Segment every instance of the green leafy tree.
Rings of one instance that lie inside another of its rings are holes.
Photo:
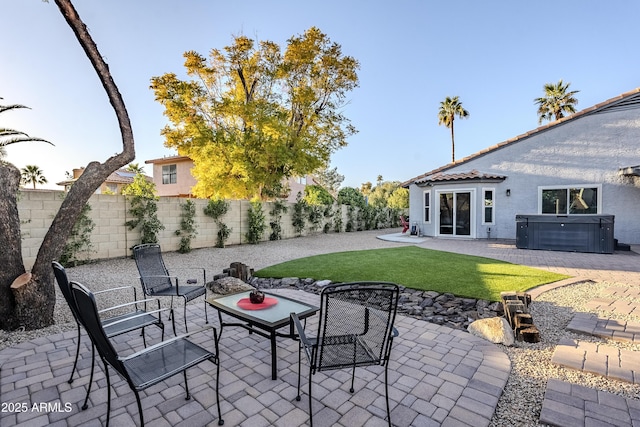
[[[43,171],[39,167],[35,165],[27,165],[21,169],[21,181],[23,185],[32,184],[35,190],[37,184],[46,184],[48,181],[44,175]]]
[[[446,97],[444,101],[441,102],[438,114],[438,125],[444,125],[451,130],[451,135],[452,157],[452,162],[455,162],[455,153],[454,130],[454,121],[456,116],[460,118],[465,118],[469,116],[469,112],[463,108],[458,96],[453,97]]]
[[[333,204],[334,200],[330,193],[326,189],[321,186],[317,185],[307,185],[305,188],[305,194],[304,198],[306,203],[309,205],[317,205],[324,206]]]
[[[373,187],[372,183],[368,181],[362,184],[361,183],[360,192],[361,192],[363,196],[368,197],[371,193]]]
[[[278,199],[274,201],[270,212],[271,220],[269,224],[271,228],[271,232],[269,238],[270,241],[280,240],[282,237],[282,227],[281,225],[282,215],[288,211],[288,208],[285,200]]]
[[[541,124],[544,120],[553,121],[564,117],[566,113],[571,114],[576,113],[575,105],[579,102],[575,96],[580,91],[568,91],[570,83],[564,84],[562,79],[556,84],[550,83],[544,84],[544,96],[534,99],[534,103],[538,105],[538,109],[537,113],[539,117],[538,123]]]
[[[341,184],[344,180],[344,175],[339,174],[337,171],[337,166],[332,169],[326,168],[316,171],[314,175],[314,181],[319,185],[325,188],[333,197],[337,197],[338,190]]]
[[[389,196],[387,202],[387,206],[392,209],[409,209],[409,191],[407,188],[397,187]]]
[[[26,283],[28,298],[18,298],[9,287],[17,277],[25,273],[25,269],[21,251],[20,221],[17,206],[17,197],[20,179],[20,170],[8,162],[0,162],[0,245],[3,249],[0,254],[0,328],[7,330],[23,327],[28,330],[41,328],[53,324],[53,316],[56,304],[56,289],[51,261],[59,258],[76,222],[88,200],[110,174],[134,160],[135,156],[133,133],[125,105],[108,67],[84,23],[77,13],[70,0],[55,0],[56,5],[81,46],[97,74],[100,81],[115,112],[122,138],[122,151],[111,156],[102,163],[95,161],[90,162],[82,175],[72,187],[64,199],[44,237],[31,271],[31,280]],[[3,136],[13,142],[14,137],[26,137],[12,133],[0,132]]]
[[[214,196],[239,199],[259,197],[266,200],[284,178],[308,175],[329,162],[331,154],[347,144],[347,137],[356,132],[341,111],[348,93],[358,85],[357,71],[359,67],[357,60],[342,53],[341,46],[313,26],[303,34],[290,38],[284,51],[275,43],[268,41],[257,42],[245,36],[236,36],[232,44],[222,49],[212,49],[208,60],[198,52],[190,51],[184,54],[187,74],[194,80],[180,80],[174,72],[151,78],[151,85],[156,101],[162,104],[170,124],[162,130],[167,148],[176,148],[180,154],[189,156],[194,162],[192,173],[198,182],[191,191],[198,197],[207,198]]]
[[[155,184],[146,179],[140,172],[134,176],[134,181],[123,189],[122,194],[126,196],[130,203],[129,213],[135,218],[125,222],[125,225],[131,230],[139,228],[141,235],[141,243],[158,243],[158,232],[166,228],[160,221],[157,216],[157,200],[159,199],[155,194]]]
[[[301,236],[305,228],[306,224],[306,203],[303,197],[301,192],[299,192],[296,197],[296,201],[293,206],[292,220],[292,224],[296,233]]]
[[[342,187],[338,193],[338,204],[349,205],[356,207],[364,207],[366,203],[363,195],[358,189],[351,187]]]

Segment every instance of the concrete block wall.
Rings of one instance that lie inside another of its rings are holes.
[[[89,201],[91,208],[89,215],[96,225],[90,237],[94,252],[88,258],[93,259],[103,259],[131,256],[130,248],[140,242],[140,234],[138,230],[129,230],[124,223],[132,218],[126,198],[121,195],[94,194]],[[22,244],[22,252],[26,270],[30,269],[35,261],[40,246],[65,196],[65,192],[53,190],[25,190],[20,191],[18,202],[18,210],[21,222]],[[174,251],[179,248],[181,236],[175,234],[180,228],[182,206],[187,199],[161,197],[158,202],[158,219],[166,228],[158,233],[159,243],[164,251]],[[251,202],[244,200],[231,200],[228,213],[221,219],[232,231],[226,245],[246,244],[245,235],[248,229],[248,212]],[[191,244],[192,248],[212,247],[216,243],[218,228],[213,219],[203,214],[209,200],[191,199],[196,205],[195,221],[197,233]],[[281,216],[282,239],[292,238],[297,236],[292,224],[293,204],[288,203],[288,211]],[[262,241],[269,240],[272,203],[262,203],[266,226]],[[347,220],[347,207],[335,205],[333,209],[342,215],[343,231]],[[307,226],[302,235],[310,234]],[[322,232],[323,224],[316,233]]]

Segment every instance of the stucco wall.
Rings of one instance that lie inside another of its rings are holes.
[[[499,174],[507,177],[502,183],[496,184],[496,225],[492,229],[491,237],[515,239],[516,230],[515,219],[516,214],[540,214],[538,200],[539,186],[559,186],[587,184],[601,184],[601,214],[615,214],[615,237],[625,243],[640,244],[640,221],[637,216],[640,205],[640,187],[634,184],[634,179],[621,176],[618,171],[622,167],[640,165],[640,109],[629,109],[587,115],[555,126],[477,157],[460,165],[447,169],[444,173],[468,172],[475,169],[481,172]],[[426,188],[410,185],[410,219],[420,219],[425,234],[433,235],[433,225],[422,223],[422,194]],[[481,194],[476,192],[476,238],[487,238],[486,233],[480,223]],[[474,187],[474,183],[465,182],[446,185],[450,188],[463,187]],[[510,197],[506,196],[506,189],[510,189]],[[490,184],[476,184],[478,188]]]
[[[96,194],[88,200],[91,207],[90,217],[96,223],[90,239],[95,253],[91,254],[90,259],[115,258],[129,256],[131,247],[140,242],[140,234],[137,230],[131,231],[123,224],[132,218],[128,212],[129,206],[124,196]],[[22,244],[22,251],[26,269],[30,269],[34,262],[41,243],[50,225],[62,202],[65,193],[61,191],[45,190],[22,190],[19,197],[18,208],[21,222]],[[159,241],[164,251],[176,251],[179,247],[181,238],[174,233],[180,228],[181,212],[181,204],[186,200],[172,197],[161,197],[158,203],[158,218],[165,227],[159,234]],[[247,242],[244,236],[248,229],[248,210],[250,205],[249,201],[229,201],[230,205],[228,213],[224,216],[223,221],[228,227],[232,228],[232,232],[226,244],[231,245]],[[197,234],[191,243],[192,248],[210,247],[215,245],[218,230],[214,220],[203,213],[208,201],[201,199],[191,199],[196,205],[196,214],[195,218]],[[297,235],[291,224],[292,204],[282,218],[282,239],[291,238]],[[266,220],[266,227],[263,240],[268,240],[271,230],[269,226],[271,203],[263,203],[263,209]],[[345,206],[335,206],[334,210],[339,210],[343,221],[343,230],[347,220],[347,210]],[[308,226],[303,234],[309,234]]]

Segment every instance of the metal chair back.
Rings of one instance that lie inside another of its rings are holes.
[[[160,245],[156,244],[143,244],[133,247],[134,258],[140,275],[141,284],[146,295],[153,295],[159,292],[165,291],[173,287],[172,281],[168,271],[165,265],[162,257]]]

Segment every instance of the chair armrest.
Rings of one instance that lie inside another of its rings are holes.
[[[134,291],[135,293],[135,287],[130,285],[126,285],[128,286],[123,286],[112,288],[107,289],[93,292],[94,295],[97,295],[108,292],[115,291],[132,288]]]
[[[159,306],[160,306],[160,301],[154,298],[153,299],[149,299],[139,300],[110,307],[103,309],[98,311],[99,314],[109,311],[118,309],[147,302],[153,301],[157,301]]]
[[[295,326],[297,332],[300,339],[300,343],[305,350],[305,353],[310,364],[311,362],[311,349],[312,345],[310,341],[306,335],[304,328],[301,323],[296,313],[293,312],[289,314],[292,321]]]
[[[139,356],[172,343],[173,342],[186,338],[192,335],[206,331],[211,330],[213,331],[214,339],[214,343],[216,343],[216,349],[217,347],[217,332],[215,327],[209,326],[210,327],[205,327],[198,330],[183,334],[178,336],[161,342],[125,357],[117,357],[121,361],[125,361]],[[214,356],[218,357],[218,353]]]
[[[132,319],[138,318],[139,317],[143,317],[147,315],[159,313],[164,311],[168,311],[171,309],[167,308],[166,308],[151,311],[147,311],[134,315],[112,322],[108,322],[109,319],[105,319],[106,324],[105,322],[102,326],[110,326],[129,321]]]

